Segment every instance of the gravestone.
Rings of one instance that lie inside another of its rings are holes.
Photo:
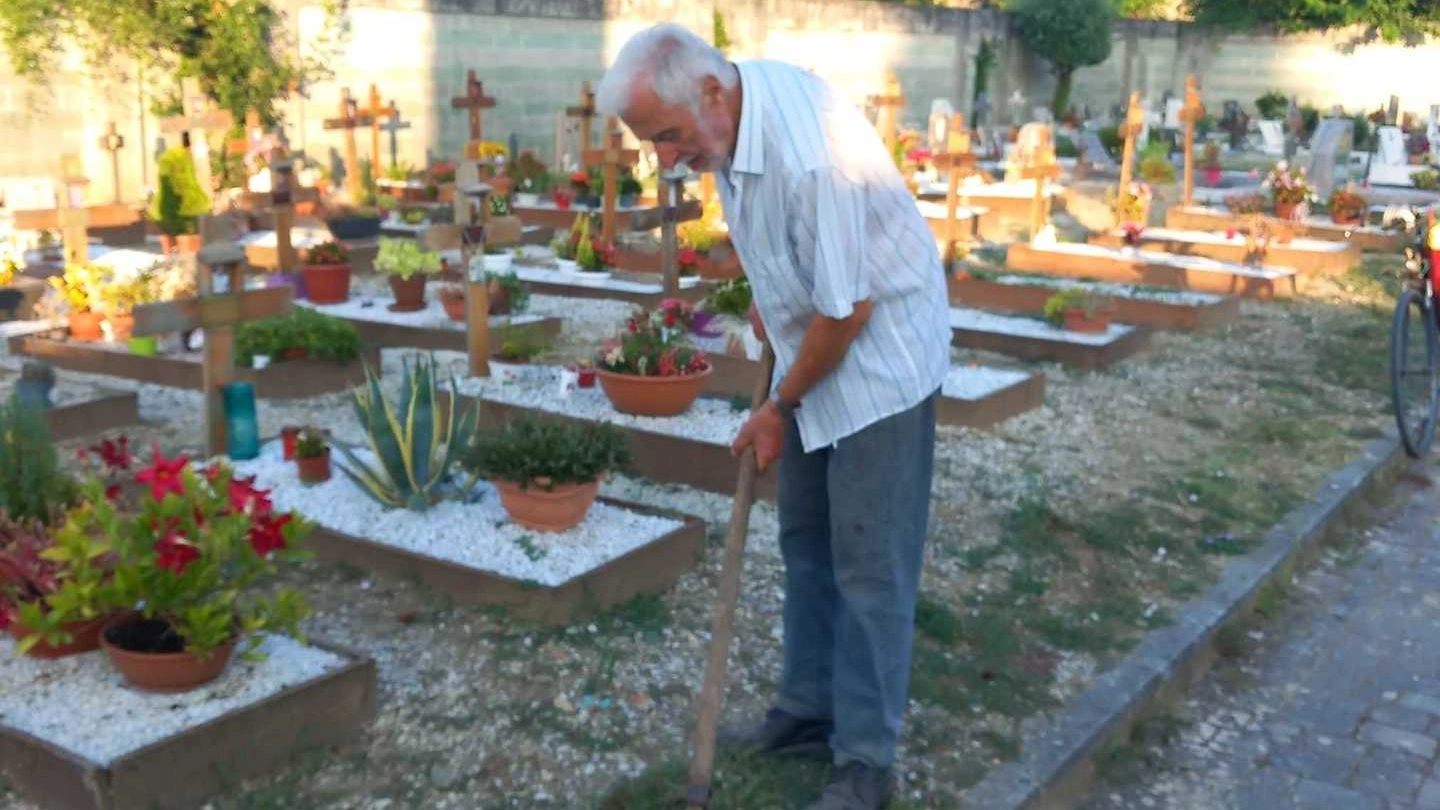
[[[948,135],[951,116],[955,113],[948,99],[934,99],[931,104],[927,132],[927,147],[933,155],[944,151],[948,143]]]
[[[1292,95],[1289,105],[1285,122],[1285,132],[1283,144],[1284,154],[1287,160],[1293,158],[1303,137],[1304,121],[1296,99]]]
[[[1310,181],[1315,187],[1318,198],[1325,199],[1335,187],[1345,185],[1351,178],[1349,166],[1354,134],[1354,122],[1348,118],[1326,118],[1321,121],[1312,140],[1312,160],[1310,170]]]
[[[1228,100],[1224,102],[1220,129],[1229,135],[1230,146],[1231,150],[1239,150],[1244,148],[1244,143],[1249,124],[1249,117],[1243,110],[1238,101]]]
[[[1163,124],[1164,129],[1173,131],[1181,129],[1183,125],[1181,113],[1185,106],[1184,99],[1177,97],[1166,98],[1165,105],[1165,110]]]
[[[1391,126],[1381,126],[1376,131],[1377,148],[1375,155],[1376,162],[1386,166],[1403,166],[1408,164],[1403,135],[1398,127]]]
[[[1085,162],[1091,170],[1102,171],[1112,171],[1116,169],[1117,165],[1106,149],[1103,143],[1094,131],[1085,130],[1080,132],[1077,146]]]
[[[1261,138],[1260,151],[1268,155],[1282,156],[1285,152],[1285,138],[1281,121],[1271,120],[1261,120],[1257,125]]]

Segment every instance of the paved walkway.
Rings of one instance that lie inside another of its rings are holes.
[[[1157,755],[1162,765],[1134,785],[1101,784],[1083,808],[1098,810],[1440,810],[1440,532],[1440,488],[1411,473],[1397,485],[1397,502],[1371,530],[1362,532],[1357,553],[1350,560],[1331,558],[1299,576],[1281,615],[1259,628],[1258,644],[1237,663],[1219,666],[1192,693],[1190,701],[1178,711],[1187,724],[1173,744]],[[1440,465],[1429,464],[1422,472],[1440,482]]]

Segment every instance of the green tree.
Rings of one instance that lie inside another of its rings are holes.
[[[1380,40],[1417,45],[1427,36],[1440,34],[1440,5],[1432,0],[1306,0],[1302,3],[1291,0],[1187,0],[1187,10],[1197,22],[1216,25],[1235,30],[1251,29],[1264,25],[1274,25],[1284,32],[1320,31],[1360,26],[1357,42]]]
[[[326,74],[323,62],[339,12],[338,0],[325,0],[330,22],[315,49],[322,57],[295,57],[295,46],[284,27],[282,14],[266,0],[0,0],[0,40],[17,74],[41,85],[52,79],[66,46],[78,46],[94,68],[120,72],[121,80],[132,65],[147,76],[173,77],[170,89],[158,93],[152,112],[162,115],[180,112],[179,79],[196,77],[207,95],[241,121],[249,108],[258,111],[267,126],[277,122],[275,102]]]
[[[1051,108],[1057,118],[1064,115],[1068,108],[1074,73],[1077,69],[1103,62],[1111,52],[1111,27],[1115,17],[1115,8],[1111,0],[1013,0],[1008,6],[1014,15],[1020,36],[1030,50],[1051,62],[1057,77],[1057,85]]]
[[[729,51],[733,44],[728,34],[724,18],[722,14],[718,9],[714,9],[712,13],[712,44],[718,50],[728,55]]]
[[[1167,15],[1170,3],[1166,0],[1115,0],[1114,4],[1118,14],[1123,17],[1137,19],[1164,19]]]

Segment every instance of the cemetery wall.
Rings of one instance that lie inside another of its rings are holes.
[[[524,147],[538,147],[546,160],[553,158],[558,111],[576,101],[580,81],[597,78],[629,34],[656,20],[675,20],[709,35],[712,7],[723,13],[736,56],[780,58],[810,66],[859,99],[880,89],[887,68],[899,73],[908,101],[906,121],[922,123],[934,98],[962,101],[968,111],[976,76],[974,58],[983,40],[994,42],[998,57],[989,88],[997,119],[1025,115],[1048,99],[1055,83],[1046,62],[1028,53],[1012,33],[1008,16],[993,10],[918,7],[847,0],[718,0],[714,5],[676,0],[350,0],[344,42],[332,64],[335,76],[286,106],[292,142],[318,157],[338,160],[341,136],[323,130],[323,120],[336,114],[341,86],[363,98],[373,81],[412,124],[399,137],[400,160],[421,164],[430,156],[454,156],[465,135],[465,116],[449,108],[449,98],[462,93],[466,68],[475,68],[498,106],[484,114],[487,138],[504,140],[514,131]],[[1405,109],[1420,110],[1440,98],[1424,81],[1423,59],[1436,57],[1435,47],[1363,46],[1345,54],[1339,36],[1221,36],[1198,26],[1169,22],[1123,22],[1115,28],[1113,53],[1104,64],[1078,72],[1074,101],[1097,113],[1121,102],[1131,87],[1146,93],[1157,105],[1162,93],[1181,89],[1187,71],[1200,72],[1206,103],[1215,111],[1230,97],[1252,107],[1254,98],[1269,89],[1282,89],[1318,106],[1376,107],[1397,92]],[[5,133],[0,158],[0,177],[50,175],[62,151],[82,151],[96,201],[111,199],[110,157],[97,145],[107,122],[113,119],[127,142],[121,158],[124,196],[135,199],[152,180],[157,125],[141,113],[147,101],[145,84],[94,81],[78,56],[71,53],[52,88],[37,91],[11,75],[8,60],[0,59],[0,117]],[[304,50],[321,27],[322,13],[313,0],[282,0]],[[1006,100],[1018,89],[1028,101],[1013,111]],[[360,138],[362,155],[369,152],[368,133]]]

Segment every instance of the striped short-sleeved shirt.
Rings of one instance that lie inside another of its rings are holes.
[[[796,418],[805,452],[834,443],[882,419],[915,406],[940,388],[949,369],[951,331],[948,316],[948,293],[934,239],[878,134],[861,112],[822,79],[794,65],[758,59],[738,64],[742,91],[742,109],[734,155],[717,175],[725,216],[777,359],[772,392],[794,361],[804,334],[816,314],[839,319],[851,314],[855,304],[868,299],[874,305],[870,319],[837,368],[804,396]]]

